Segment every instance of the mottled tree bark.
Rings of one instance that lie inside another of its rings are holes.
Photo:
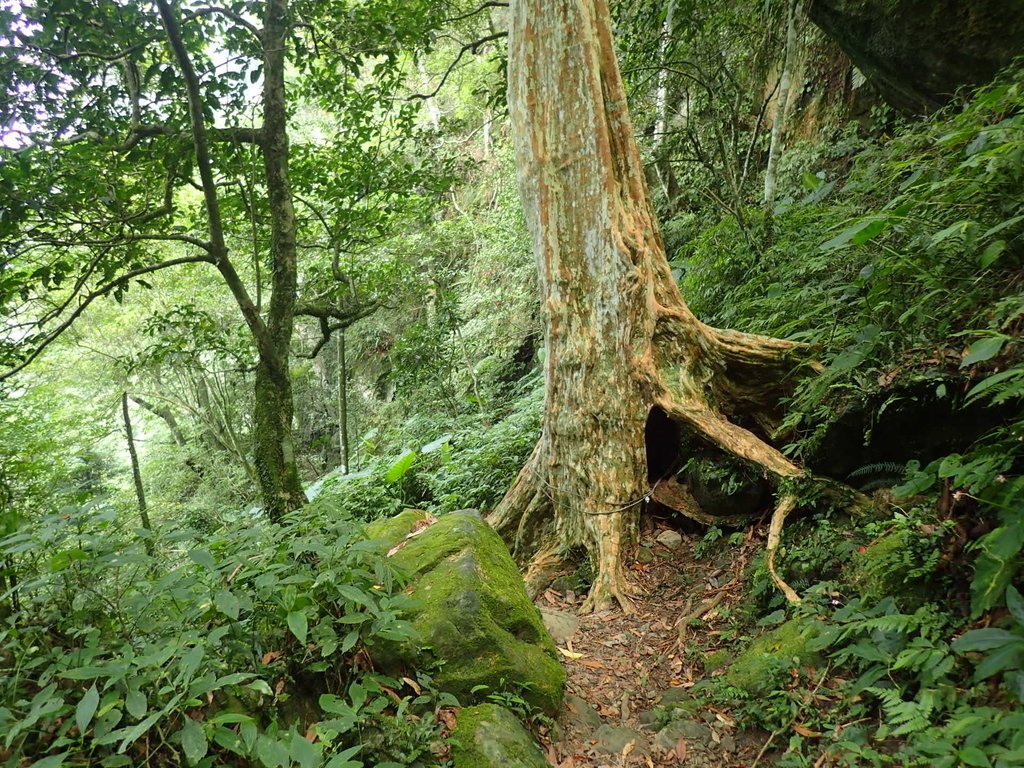
[[[636,535],[638,515],[650,492],[644,437],[648,416],[657,407],[684,428],[732,454],[758,464],[779,479],[799,477],[803,472],[753,431],[773,423],[779,395],[789,374],[806,353],[799,344],[711,328],[691,314],[671,275],[657,221],[653,214],[613,45],[607,0],[518,0],[512,5],[508,99],[515,143],[519,185],[537,264],[546,331],[546,394],[541,437],[530,459],[490,520],[520,559],[540,568],[583,546],[593,555],[597,569],[587,606],[596,609],[617,601],[626,611],[631,607],[623,560]],[[794,501],[783,492],[773,524],[775,532]]]

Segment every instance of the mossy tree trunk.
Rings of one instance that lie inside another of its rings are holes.
[[[671,275],[657,221],[653,215],[613,45],[608,0],[516,0],[511,11],[509,98],[520,190],[537,262],[546,333],[546,394],[541,437],[524,469],[490,519],[520,559],[540,568],[584,547],[596,563],[596,577],[586,605],[596,609],[616,601],[627,611],[631,606],[623,560],[636,535],[638,514],[650,491],[644,432],[651,412],[657,408],[683,428],[732,454],[759,465],[779,480],[800,476],[803,472],[762,438],[775,420],[778,400],[795,365],[805,356],[805,349],[794,343],[710,328],[690,313]],[[777,533],[794,499],[781,492],[772,528]]]
[[[172,51],[184,77],[195,156],[207,215],[209,261],[217,268],[240,308],[258,350],[254,407],[254,454],[257,476],[266,512],[275,521],[306,503],[298,474],[292,433],[293,403],[289,366],[294,322],[297,311],[297,253],[295,215],[289,175],[289,151],[285,75],[285,59],[291,25],[288,0],[267,0],[264,9],[264,28],[256,33],[262,52],[263,76],[263,126],[235,134],[239,139],[258,146],[263,156],[271,232],[272,292],[265,320],[231,261],[224,231],[219,195],[210,154],[210,141],[199,78],[184,42],[176,9],[169,0],[156,0]]]
[[[293,437],[293,397],[289,366],[296,308],[297,265],[296,222],[289,173],[289,146],[285,78],[285,53],[290,33],[288,0],[268,0],[265,5],[263,43],[263,153],[271,225],[272,285],[266,324],[269,353],[261,353],[256,372],[254,412],[255,432],[254,457],[265,507],[272,519],[279,519],[284,513],[300,508],[306,501],[298,473]]]

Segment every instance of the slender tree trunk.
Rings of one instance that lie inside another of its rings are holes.
[[[256,371],[254,415],[255,423],[255,462],[267,512],[272,519],[279,519],[286,513],[302,506],[306,500],[298,474],[293,437],[293,397],[288,363],[290,359],[297,286],[297,262],[295,216],[289,177],[289,148],[285,94],[285,50],[288,43],[288,0],[266,0],[263,37],[264,62],[263,121],[263,151],[271,221],[272,292],[268,302],[267,331],[272,354],[260,357]]]
[[[490,518],[521,561],[532,560],[528,581],[545,567],[583,546],[598,566],[586,607],[599,608],[616,601],[627,611],[631,605],[623,560],[635,539],[639,512],[653,491],[644,443],[648,417],[657,409],[696,436],[760,466],[778,478],[795,478],[803,472],[759,436],[775,422],[778,398],[791,371],[807,350],[793,343],[711,328],[697,320],[687,307],[671,275],[658,226],[653,214],[616,59],[607,0],[520,0],[512,4],[508,101],[515,144],[520,191],[537,262],[546,333],[545,400],[541,438],[517,480]],[[776,529],[793,505],[790,496],[780,493]]]
[[[783,65],[775,114],[772,124],[771,138],[764,185],[764,205],[770,216],[775,201],[777,182],[778,165],[782,152],[782,144],[792,79],[792,72],[795,65],[796,51],[798,42],[797,29],[797,16],[798,0],[791,0],[788,5],[787,16],[787,31]]]
[[[184,77],[197,169],[199,173],[210,234],[209,253],[236,301],[260,353],[256,371],[254,412],[255,432],[254,460],[264,506],[269,516],[275,520],[306,503],[298,473],[292,435],[293,401],[289,369],[297,284],[297,261],[294,212],[288,172],[289,149],[285,95],[285,56],[290,22],[287,0],[266,0],[264,28],[260,36],[263,52],[263,125],[259,133],[266,178],[271,227],[272,293],[265,322],[229,257],[220,210],[220,203],[211,161],[200,82],[183,41],[176,11],[169,0],[157,0],[157,6],[172,49]]]
[[[121,398],[122,411],[127,445],[132,470],[134,485],[142,527],[147,533],[152,531],[144,489],[142,475],[134,438],[129,406],[129,395],[125,390]],[[147,536],[145,543],[148,554],[153,555],[153,541]]]
[[[350,471],[350,451],[348,425],[347,383],[348,377],[346,347],[346,333],[344,328],[337,333],[337,365],[338,375],[337,390],[339,422],[338,429],[339,444],[342,472],[347,475]]]
[[[666,139],[668,127],[668,55],[674,27],[674,18],[676,7],[676,0],[669,0],[664,23],[662,27],[662,37],[659,49],[659,68],[655,101],[656,119],[653,138],[654,160],[654,168],[666,199],[666,203],[671,207],[678,194],[678,185],[666,145]]]
[[[162,419],[167,425],[170,431],[175,444],[183,448],[187,447],[187,441],[180,427],[172,410],[167,406],[151,402],[137,395],[129,395],[130,399],[140,406]]]

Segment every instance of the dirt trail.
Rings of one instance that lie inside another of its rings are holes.
[[[768,766],[767,756],[756,762],[768,734],[741,731],[728,711],[697,703],[691,692],[704,675],[704,656],[713,652],[727,626],[731,608],[740,597],[740,576],[757,541],[730,549],[735,561],[724,564],[693,559],[696,535],[678,536],[661,528],[644,535],[637,559],[629,568],[638,591],[635,614],[627,617],[618,611],[576,616],[583,597],[570,590],[549,589],[537,601],[562,653],[568,676],[566,702],[556,728],[544,736],[549,762],[559,768],[595,768],[635,766],[689,766],[693,768]]]

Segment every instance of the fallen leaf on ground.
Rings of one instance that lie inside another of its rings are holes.
[[[682,738],[679,738],[676,743],[675,748],[675,753],[677,760],[682,761],[686,759],[688,751],[688,745],[686,740]]]
[[[801,725],[795,725],[794,730],[800,735],[809,738],[817,738],[822,736],[822,733],[814,731],[805,727]]]
[[[579,659],[583,658],[584,654],[575,652],[555,646],[561,654],[570,659]]]

